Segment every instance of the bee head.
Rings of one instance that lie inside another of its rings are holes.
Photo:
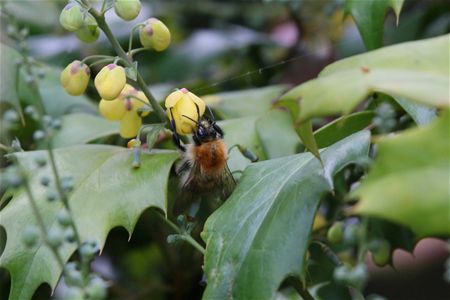
[[[205,116],[202,116],[197,123],[197,128],[194,134],[194,140],[195,138],[201,143],[203,143],[213,141],[218,139],[222,139],[224,134],[223,133],[222,129],[218,126],[216,122],[212,120]]]

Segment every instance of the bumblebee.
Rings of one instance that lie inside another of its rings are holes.
[[[227,147],[223,140],[224,132],[214,120],[206,116],[202,116],[195,120],[183,115],[197,125],[193,133],[193,139],[194,143],[190,144],[182,145],[175,128],[176,124],[172,121],[173,139],[175,144],[182,151],[182,160],[176,168],[176,173],[181,177],[181,197],[189,202],[203,197],[212,198],[219,198],[223,200],[227,199],[234,189],[236,183],[228,167],[227,162],[228,156]]]

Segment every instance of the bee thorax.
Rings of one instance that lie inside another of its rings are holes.
[[[221,140],[216,140],[199,145],[192,148],[194,160],[200,165],[200,170],[204,175],[209,176],[216,176],[220,175],[224,168],[227,160],[227,153],[225,143]]]

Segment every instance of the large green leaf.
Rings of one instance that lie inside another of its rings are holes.
[[[87,143],[96,139],[119,133],[119,122],[111,122],[101,117],[95,115],[78,113],[62,116],[62,128],[57,132],[53,138],[53,146],[57,148]]]
[[[293,126],[292,119],[288,112],[277,109],[272,109],[259,118],[256,123],[256,130],[260,139],[267,158],[270,159],[294,154],[298,152],[301,142]]]
[[[372,215],[405,225],[409,227],[420,236],[435,235],[450,235],[449,204],[449,196],[450,156],[449,131],[450,127],[448,111],[436,120],[427,126],[409,130],[400,134],[383,138],[378,143],[378,153],[374,165],[366,178],[353,195],[361,199],[356,208],[355,213]]]
[[[449,91],[449,35],[420,41],[399,44],[342,60],[330,65],[323,70],[317,79],[311,80],[294,88],[280,98],[282,102],[299,102],[297,121],[302,122],[314,117],[336,114],[349,114],[368,95],[377,91],[385,93],[394,97],[402,97],[420,104],[436,107],[449,107]]]
[[[294,276],[304,279],[305,257],[315,213],[322,194],[332,189],[332,176],[350,162],[354,162],[366,157],[368,153],[370,134],[365,131],[355,134],[333,145],[322,152],[324,169],[314,156],[308,153],[285,157],[254,164],[246,169],[237,188],[225,204],[212,214],[206,223],[202,237],[207,244],[204,267],[207,277],[207,287],[204,294],[204,299],[273,299],[280,284],[287,276]]]
[[[351,14],[355,22],[367,48],[372,50],[383,46],[383,36],[385,15],[391,7],[394,11],[398,22],[399,16],[404,0],[346,0],[346,11]]]
[[[75,182],[75,188],[69,201],[82,240],[91,239],[96,240],[102,247],[110,229],[121,225],[131,234],[140,215],[147,207],[155,207],[166,211],[167,184],[169,172],[174,161],[179,156],[173,152],[153,154],[143,154],[141,158],[141,166],[138,170],[131,167],[133,156],[131,150],[118,147],[99,145],[85,145],[55,150],[57,166],[62,176],[73,175]],[[54,288],[62,271],[48,248],[41,243],[32,249],[26,248],[21,241],[22,232],[29,224],[36,224],[36,219],[32,213],[28,199],[23,191],[19,191],[5,208],[0,213],[0,225],[5,228],[7,235],[6,247],[0,258],[0,266],[9,270],[11,277],[10,299],[30,299],[34,291],[41,283],[46,282]],[[46,152],[40,151],[17,153],[21,165],[29,172],[33,194],[48,229],[58,226],[55,214],[63,207],[60,202],[48,202],[45,198],[45,188],[40,185],[40,177],[50,173],[50,166],[42,169],[35,165],[34,158]],[[75,245],[71,244],[61,248],[60,252],[64,260],[68,260],[75,249]]]
[[[227,92],[204,96],[202,97],[208,105],[218,112],[220,116],[227,119],[240,117],[261,115],[268,111],[272,106],[273,102],[286,90],[287,86],[285,85],[274,85],[274,86],[229,92]]]

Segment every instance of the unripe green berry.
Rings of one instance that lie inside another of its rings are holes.
[[[63,299],[66,300],[83,300],[85,299],[83,289],[76,287],[68,287],[66,290],[66,292]]]
[[[369,247],[372,253],[372,259],[377,266],[382,267],[386,265],[389,262],[391,253],[391,246],[389,242],[385,240],[378,240],[372,242]]]
[[[5,173],[5,180],[8,185],[14,188],[17,188],[21,186],[23,182],[23,178],[17,167],[13,166],[10,166]]]
[[[47,238],[50,245],[57,248],[58,247],[62,244],[63,240],[63,232],[57,227],[53,227],[48,231]]]
[[[348,281],[350,270],[350,268],[344,265],[342,265],[335,268],[333,274],[334,279],[338,282],[345,283]]]
[[[80,254],[85,257],[89,259],[93,257],[96,252],[98,251],[98,248],[95,243],[95,245],[86,242],[86,243],[83,244],[80,249]]]
[[[44,115],[42,118],[42,123],[43,121],[44,126],[49,127],[52,121],[52,117],[48,115]]]
[[[57,219],[59,224],[63,227],[68,227],[72,222],[72,221],[71,217],[69,213],[66,209],[61,209],[57,214]]]
[[[84,19],[82,9],[78,4],[72,3],[68,3],[61,12],[59,20],[61,25],[67,30],[70,31],[75,31],[79,29],[83,25]]]
[[[364,264],[360,263],[353,268],[349,274],[348,280],[348,284],[355,287],[359,289],[362,289],[365,285],[367,281],[368,277],[368,273],[367,268]]]
[[[31,248],[32,247],[35,245],[39,237],[39,231],[37,227],[35,226],[30,225],[25,228],[25,229],[22,236],[22,240],[26,246]]]
[[[141,9],[141,4],[139,0],[116,0],[114,6],[115,11],[118,16],[124,20],[129,21],[134,19],[138,16]]]
[[[73,267],[69,268],[66,268],[64,272],[65,278],[64,276],[65,283],[69,286],[82,286],[83,284],[83,277],[80,271],[75,268],[71,268]]]
[[[336,222],[330,227],[327,233],[327,239],[333,244],[338,244],[342,241],[343,237],[343,224],[340,222]]]
[[[46,136],[45,132],[41,130],[37,130],[33,133],[33,137],[34,141],[38,142],[39,141],[43,140]]]
[[[62,178],[61,179],[61,188],[62,188],[64,192],[70,192],[72,191],[74,187],[73,178],[72,176],[66,176]]]

